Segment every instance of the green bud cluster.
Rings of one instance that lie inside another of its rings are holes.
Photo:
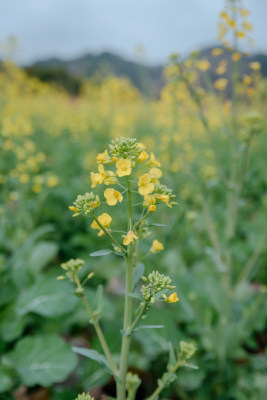
[[[141,292],[146,302],[150,302],[156,294],[163,290],[167,289],[170,290],[174,289],[175,287],[171,285],[172,281],[171,278],[165,275],[161,274],[157,271],[154,271],[149,274],[147,278],[143,277],[143,281],[147,282],[147,285],[143,285],[141,288]]]
[[[93,400],[95,399],[88,394],[82,393],[83,394],[79,394],[77,398],[74,400]]]
[[[246,121],[248,126],[248,129],[251,134],[256,134],[261,132],[263,128],[263,120],[261,114],[256,111],[251,111],[253,112],[248,113],[246,117]]]
[[[136,398],[136,394],[137,390],[141,383],[141,379],[137,375],[130,372],[128,372],[126,378],[126,389],[128,394],[127,399],[132,400],[133,400]]]
[[[70,259],[68,262],[64,263],[61,264],[61,268],[66,271],[66,276],[72,280],[74,281],[78,271],[83,267],[84,263],[84,261],[80,259]]]
[[[187,342],[183,341],[181,341],[180,344],[180,348],[179,357],[181,361],[184,361],[190,358],[195,354],[196,350],[196,346],[192,343]]]
[[[75,212],[74,216],[82,215],[80,214],[83,213],[86,215],[89,214],[92,210],[100,205],[100,201],[99,197],[92,192],[88,193],[83,194],[85,195],[78,195],[76,199],[73,204],[74,204],[74,207],[69,208]]]
[[[111,152],[113,156],[118,158],[119,159],[123,158],[124,159],[130,159],[134,161],[135,160],[139,157],[142,151],[142,148],[138,146],[138,144],[136,138],[126,138],[122,137],[122,138],[112,140],[111,144],[109,146],[111,150]]]
[[[171,199],[177,197],[173,194],[173,190],[169,188],[165,185],[157,183],[154,186],[154,194],[158,194],[169,195]]]

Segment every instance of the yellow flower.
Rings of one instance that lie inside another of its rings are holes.
[[[236,24],[234,20],[229,19],[227,22],[228,22],[229,26],[232,26],[230,27],[235,28]]]
[[[240,13],[242,16],[243,17],[245,17],[249,15],[250,13],[250,11],[246,9],[242,9],[241,8]]]
[[[145,145],[142,143],[140,142],[136,144],[138,148],[142,149],[143,151],[145,149]]]
[[[241,57],[241,54],[237,52],[236,52],[232,54],[232,60],[235,61],[239,61]]]
[[[224,78],[223,78],[216,80],[214,83],[215,90],[216,89],[221,91],[225,90],[226,87],[228,83],[228,80]]]
[[[112,219],[112,217],[107,213],[102,213],[98,218],[98,220],[104,228],[108,229],[110,226]],[[100,230],[98,234],[98,236],[101,236],[105,234],[104,232],[98,224],[97,221],[94,220],[91,225],[92,228],[94,229],[98,229]]]
[[[255,71],[259,71],[261,67],[261,64],[259,62],[255,61],[253,63],[252,61],[249,65],[250,68]]]
[[[146,160],[149,156],[145,151],[142,151],[139,157],[138,158],[137,162],[141,162]]]
[[[241,31],[237,31],[239,32],[236,32],[236,36],[241,39],[245,38],[245,32]]]
[[[105,175],[104,184],[107,185],[115,184],[119,181],[118,180],[116,177],[114,172],[112,171],[105,171]]]
[[[122,202],[123,198],[122,194],[114,189],[110,188],[109,188],[104,191],[104,196],[106,199],[108,205],[112,206],[116,205],[118,201],[121,202]]]
[[[138,186],[139,187],[138,192],[142,195],[144,196],[149,194],[153,192],[154,189],[154,185],[151,181],[151,176],[147,173],[139,177]]]
[[[252,80],[252,78],[248,75],[244,75],[243,78],[243,82],[247,85],[251,84]]]
[[[117,171],[116,172],[119,177],[120,177],[132,174],[131,173],[131,160],[129,159],[121,159],[117,161],[116,164]]]
[[[154,212],[156,209],[156,205],[150,205],[148,208],[149,212]]]
[[[105,171],[104,167],[101,163],[98,167],[98,173],[95,173],[91,172],[91,179],[92,183],[91,187],[94,188],[96,185],[101,184],[103,183],[107,185],[111,184],[115,184],[117,183],[117,179],[113,171]]]
[[[69,210],[75,212],[76,213],[80,211],[75,207],[73,206],[68,206]]]
[[[179,301],[179,299],[176,292],[172,293],[169,297],[167,297],[165,301],[168,303],[175,303]]]
[[[157,240],[155,239],[152,244],[151,249],[150,247],[150,252],[155,254],[156,253],[157,253],[163,250],[164,248],[163,244]]]
[[[106,149],[103,153],[99,153],[97,156],[97,162],[99,163],[108,164],[112,162],[112,158],[108,155],[108,151]]]
[[[51,176],[50,176],[47,178],[47,182],[46,183],[48,187],[52,187],[56,186],[59,182],[59,178],[57,176],[53,175]]]
[[[153,183],[157,183],[159,178],[162,176],[162,172],[159,168],[155,168],[155,167],[150,169],[149,174],[151,177]]]
[[[101,184],[103,183],[106,175],[105,172],[104,167],[101,163],[98,167],[98,173],[95,173],[91,172],[91,179],[92,183],[91,187],[94,188],[96,185]]]
[[[212,55],[215,57],[221,55],[223,53],[223,49],[219,48],[214,48],[212,51]]]
[[[249,22],[245,21],[244,21],[242,25],[245,30],[250,31],[252,30],[252,26]]]
[[[163,202],[163,203],[168,204],[170,199],[170,196],[168,195],[160,194],[156,194],[154,195],[156,199]]]
[[[144,198],[143,206],[147,208],[149,208],[149,206],[157,204],[156,203],[156,199],[154,195],[145,195]]]
[[[129,231],[123,241],[124,246],[125,245],[129,245],[130,243],[134,243],[134,239],[135,239],[139,238],[135,235],[133,231]]]
[[[154,153],[151,152],[150,155],[150,159],[147,165],[150,166],[160,167],[161,166],[160,162],[156,160]]]
[[[216,73],[219,75],[221,75],[225,73],[226,71],[227,65],[227,61],[224,60],[220,62],[216,70]]]
[[[208,60],[202,59],[204,60],[199,60],[197,64],[198,69],[204,72],[205,71],[206,71],[210,68],[210,64]]]

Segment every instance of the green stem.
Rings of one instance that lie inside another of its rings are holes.
[[[131,242],[128,246],[126,260],[126,279],[125,296],[124,311],[123,332],[127,332],[131,325],[132,317],[132,298],[126,294],[132,292],[133,284],[133,245]],[[117,400],[125,400],[126,392],[126,378],[128,366],[128,360],[130,345],[131,337],[130,335],[126,336],[125,333],[122,338],[122,342],[120,364],[120,373],[119,375],[120,381],[117,385]],[[127,188],[127,197],[128,231],[132,229],[132,200],[130,183],[128,175],[126,178]]]
[[[138,323],[144,314],[146,309],[146,303],[144,303],[141,308],[138,314],[135,319],[131,325],[128,329],[127,334],[130,335],[131,335],[134,330],[136,327]]]
[[[97,318],[89,304],[85,296],[86,295],[82,295],[82,300],[87,311],[91,319],[92,323],[93,324],[98,337],[104,353],[107,359],[114,376],[118,376],[119,372],[113,360],[107,343],[105,339],[104,335]],[[77,275],[75,282],[76,284],[79,289],[82,289],[82,287],[79,279]]]
[[[124,255],[126,252],[125,248],[116,240],[106,228],[102,225],[98,219],[94,214],[93,212],[89,213],[91,214],[93,218],[99,226],[114,244],[121,250]]]
[[[149,400],[155,400],[164,388],[168,386],[171,382],[165,379],[164,378],[164,373],[159,381],[161,382],[154,392],[153,393],[149,398]],[[181,365],[182,367],[185,363],[182,361],[178,360],[174,366],[167,371],[171,374],[174,374]]]

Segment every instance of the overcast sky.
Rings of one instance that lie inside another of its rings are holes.
[[[197,48],[214,44],[216,40],[218,15],[224,4],[224,0],[0,0],[0,42],[10,35],[14,35],[19,38],[21,47],[16,59],[23,63],[29,63],[35,60],[55,56],[67,59],[82,55],[87,52],[98,53],[105,50],[110,50],[131,59],[136,58],[135,47],[143,44],[145,51],[144,60],[150,64],[164,63],[170,53],[178,52],[184,55]],[[254,25],[255,50],[267,52],[267,0],[244,0],[244,5],[251,10],[251,21]]]

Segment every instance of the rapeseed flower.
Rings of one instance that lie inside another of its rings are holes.
[[[149,157],[149,155],[144,151],[143,150],[138,158],[137,162],[142,162],[148,159]]]
[[[134,239],[135,239],[139,238],[134,234],[134,232],[130,230],[130,232],[129,230],[123,241],[124,246],[125,245],[129,245],[130,243],[134,243]]]
[[[152,183],[152,179],[150,175],[150,174],[147,173],[139,177],[138,186],[139,187],[138,192],[142,195],[144,196],[149,194],[153,192],[154,188],[154,184]]]
[[[250,68],[255,71],[259,71],[261,68],[261,64],[259,62],[255,61],[253,63],[252,61],[249,65]]]
[[[162,243],[155,239],[152,244],[151,249],[150,247],[150,252],[155,254],[165,249],[164,248],[164,247]]]
[[[117,161],[116,164],[117,171],[116,172],[119,177],[121,177],[126,176],[131,174],[131,169],[132,171],[131,164],[131,160],[129,159],[121,159]]]
[[[179,299],[176,292],[173,293],[169,296],[165,298],[165,301],[168,303],[175,303],[179,301]]]
[[[154,167],[150,169],[149,174],[151,177],[153,183],[157,183],[159,178],[161,178],[162,174],[162,171],[158,168]]]
[[[99,153],[97,156],[97,161],[98,163],[109,164],[112,162],[112,158],[108,155],[108,151],[106,149],[103,153]]]
[[[110,226],[112,219],[112,217],[107,213],[103,213],[97,218],[100,223],[104,228],[108,229]],[[101,228],[99,224],[94,220],[91,225],[92,228],[94,229],[98,229],[100,230],[98,234],[98,236],[101,236],[105,234],[105,233]]]
[[[161,165],[159,161],[157,161],[155,156],[153,152],[151,152],[150,155],[150,160],[149,160],[147,165],[150,166],[160,167]]]
[[[118,200],[121,203],[123,199],[123,198],[122,194],[114,189],[110,188],[109,188],[104,191],[104,196],[106,199],[107,203],[109,206],[113,206],[117,204]]]
[[[221,78],[217,80],[214,83],[215,90],[216,89],[222,91],[224,91],[228,83],[228,80],[225,78]]]

